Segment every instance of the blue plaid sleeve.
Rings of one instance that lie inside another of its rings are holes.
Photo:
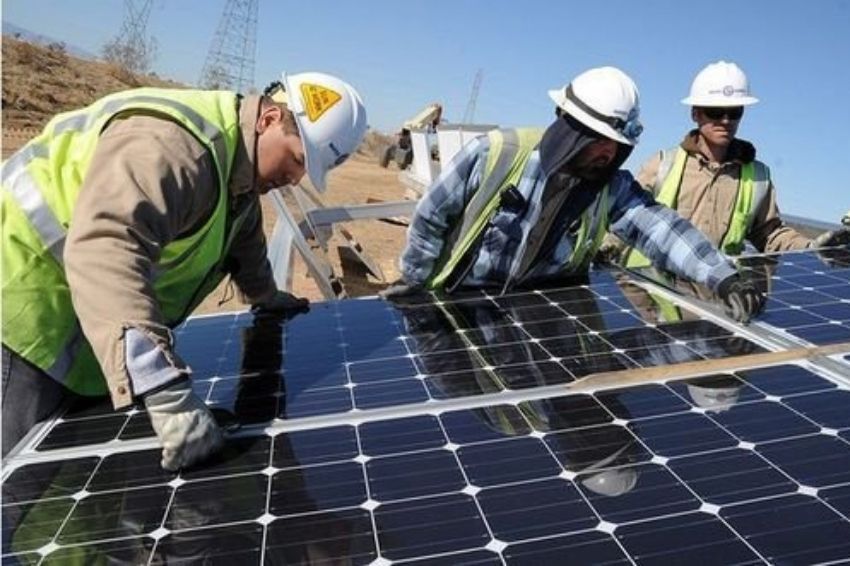
[[[475,139],[466,144],[446,167],[421,199],[417,207],[408,229],[406,246],[401,255],[400,268],[403,280],[409,284],[422,284],[430,277],[455,222],[459,221],[466,206],[480,183],[482,164],[486,163],[489,144],[487,137],[483,136]]]
[[[639,250],[657,267],[704,285],[715,290],[722,280],[736,273],[736,269],[728,258],[720,252],[689,222],[681,217],[674,211],[655,201],[650,192],[643,190],[628,171],[620,171],[611,182],[612,201],[610,210],[611,230],[622,239]]]

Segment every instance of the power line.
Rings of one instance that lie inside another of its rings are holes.
[[[476,103],[480,88],[481,83],[483,79],[483,69],[479,68],[475,76],[470,97],[468,101],[466,109],[463,116],[462,123],[468,124],[473,122],[476,108]]]
[[[138,73],[148,71],[156,50],[156,42],[152,37],[147,39],[147,26],[153,2],[149,0],[124,0],[124,18],[120,32],[115,38],[104,45],[103,52],[105,59],[120,65],[129,71]]]
[[[247,92],[254,87],[254,72],[256,52],[256,33],[258,14],[258,0],[227,0],[225,7],[199,79],[200,86],[204,88],[234,90],[240,92]]]

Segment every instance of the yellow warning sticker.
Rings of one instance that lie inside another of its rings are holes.
[[[326,112],[342,99],[341,95],[335,91],[320,85],[307,83],[303,83],[300,87],[304,101],[306,111],[310,122],[315,122]]]

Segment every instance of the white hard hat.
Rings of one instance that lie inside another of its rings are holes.
[[[562,88],[549,91],[549,95],[558,107],[589,128],[607,137],[632,146],[637,144],[639,136],[643,129],[639,121],[639,94],[635,83],[622,71],[613,67],[600,67],[583,72]]]
[[[720,413],[725,411],[733,407],[738,402],[743,384],[719,383],[693,382],[687,384],[687,390],[695,405],[709,411]]]
[[[743,71],[734,63],[723,61],[718,61],[707,66],[698,73],[692,83],[689,96],[683,99],[681,103],[692,106],[713,107],[724,107],[745,106],[755,104],[759,100],[750,95],[748,79]]]
[[[619,496],[629,492],[635,487],[638,479],[638,473],[634,467],[624,467],[622,468],[616,468],[594,473],[584,477],[580,480],[581,484],[589,490],[595,493],[611,497]]]
[[[282,81],[286,90],[289,109],[293,112],[304,148],[307,173],[316,190],[324,191],[326,186],[325,178],[328,171],[341,163],[353,153],[364,137],[367,129],[366,110],[357,91],[348,83],[328,74],[313,72],[306,72],[292,75],[283,74]]]
[[[634,448],[634,440],[626,442],[613,453],[584,469],[580,480],[581,484],[592,492],[613,497],[627,493],[635,487],[638,477],[638,473],[635,467],[630,465],[615,467],[609,467],[629,460],[629,455]],[[583,472],[592,472],[586,474]]]

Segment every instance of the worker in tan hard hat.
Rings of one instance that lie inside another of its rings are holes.
[[[31,428],[71,396],[110,395],[116,409],[142,402],[162,445],[162,467],[173,471],[204,459],[222,443],[222,437],[209,409],[190,387],[191,370],[176,355],[170,329],[180,323],[226,275],[232,278],[247,305],[277,312],[305,308],[308,303],[276,288],[267,257],[258,197],[276,187],[297,183],[306,173],[318,190],[324,189],[326,174],[353,153],[366,132],[366,114],[358,93],[343,80],[319,72],[284,75],[280,85],[264,96],[241,96],[234,92],[152,89],[131,90],[110,95],[84,109],[55,116],[42,133],[2,164],[2,193],[3,455],[7,454]]]
[[[640,133],[638,88],[624,72],[610,66],[587,70],[565,86],[548,93],[556,106],[556,120],[546,129],[497,129],[468,143],[421,199],[411,223],[401,262],[402,280],[384,293],[385,298],[425,289],[452,291],[456,289],[490,287],[501,293],[517,287],[533,287],[585,273],[607,229],[648,253],[658,266],[716,290],[738,320],[747,320],[762,308],[762,295],[739,276],[733,265],[684,219],[657,202],[621,166],[637,143]]]
[[[694,78],[689,95],[681,101],[690,108],[690,115],[696,127],[687,134],[679,145],[657,153],[643,165],[637,178],[639,183],[654,195],[657,201],[672,208],[702,231],[714,245],[729,255],[739,255],[748,241],[760,251],[768,252],[850,244],[850,232],[843,230],[825,233],[812,241],[782,222],[769,168],[756,158],[756,147],[751,143],[736,137],[746,108],[759,102],[751,93],[747,76],[735,63],[720,61],[707,66]],[[651,263],[642,254],[609,236],[602,247],[602,254],[615,258],[628,267],[642,267]]]

